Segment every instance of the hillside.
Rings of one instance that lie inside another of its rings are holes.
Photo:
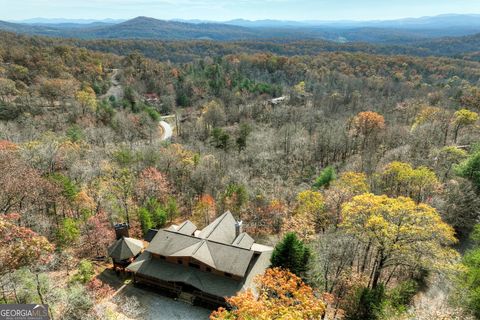
[[[374,44],[365,42],[351,43],[341,43],[325,40],[261,40],[248,40],[223,42],[201,41],[167,41],[145,40],[69,40],[68,43],[86,47],[90,49],[123,55],[138,51],[151,58],[162,60],[169,60],[179,62],[185,62],[209,56],[213,57],[227,54],[244,53],[269,53],[286,56],[305,55],[314,55],[324,52],[363,52],[372,54],[393,55],[408,55],[424,57],[435,56],[453,57],[471,60],[478,60],[477,53],[480,46],[480,34],[472,36],[455,38],[450,37],[433,40],[417,40],[402,45],[388,44]]]
[[[421,48],[428,50],[429,54],[434,55],[457,56],[463,57],[464,56],[468,56],[473,53],[478,53],[480,50],[480,33],[468,36],[456,37],[447,37],[412,43],[412,47],[416,47]]]
[[[199,24],[195,24],[160,20],[144,17],[137,17],[137,18],[116,24],[96,25],[77,25],[69,27],[64,25],[56,26],[17,24],[5,22],[0,22],[0,29],[8,31],[33,35],[41,35],[56,36],[68,38],[93,39],[127,39],[131,38],[140,39],[185,40],[196,39],[226,40],[252,38],[253,40],[259,36],[252,30],[236,26],[209,23]]]
[[[230,312],[238,313],[240,318],[279,319],[291,314],[293,318],[332,319],[392,319],[390,315],[409,316],[406,311],[415,307],[415,297],[432,289],[445,298],[415,318],[422,319],[467,319],[472,307],[461,303],[477,295],[478,258],[461,260],[455,246],[465,247],[469,233],[480,234],[480,181],[475,173],[480,171],[480,89],[480,63],[445,57],[420,57],[422,49],[411,46],[378,46],[362,43],[341,44],[322,40],[167,41],[145,40],[82,40],[20,35],[0,31],[0,271],[1,303],[47,303],[53,319],[155,319],[195,308],[189,304],[160,296],[115,274],[110,247],[115,241],[113,224],[128,223],[128,236],[140,241],[154,229],[168,228],[187,220],[200,230],[229,210],[233,216],[231,230],[248,232],[234,237],[277,247],[273,264],[284,269],[267,271],[260,297],[238,291],[231,310],[218,310],[214,319],[232,319]],[[189,270],[207,275],[199,290],[216,281],[221,285],[236,280],[224,270],[218,274],[196,268],[193,263],[179,265],[178,259],[157,259],[173,273]],[[137,32],[147,23],[159,27],[159,22],[142,18],[119,26],[122,32]],[[228,258],[237,261],[247,256],[221,252],[213,264]],[[163,141],[167,133],[162,120],[173,126],[171,141]],[[191,25],[174,24],[177,33]],[[445,39],[464,51],[461,42]],[[462,38],[473,48],[476,39]],[[471,272],[466,276],[457,281],[458,272]],[[194,315],[183,319],[203,319]]]
[[[30,34],[40,34],[38,35],[48,34],[47,28],[46,27],[27,25],[29,24],[21,24],[13,23],[2,21],[0,21],[0,29],[6,31],[19,33]]]
[[[403,45],[440,37],[469,35],[480,31],[480,26],[478,22],[466,23],[464,21],[477,21],[475,17],[466,16],[464,20],[456,16],[450,17],[434,17],[426,20],[418,19],[405,21],[349,22],[333,22],[329,23],[317,22],[260,21],[256,22],[237,20],[221,23],[198,21],[167,21],[144,17],[139,17],[119,23],[111,22],[106,23],[101,21],[86,24],[62,22],[57,24],[53,23],[22,23],[0,22],[0,30],[10,31],[30,35],[42,35],[69,38],[88,39],[141,39],[164,40],[206,40],[227,41],[250,40],[265,40],[282,39],[286,41],[320,39],[343,43],[348,42],[365,42],[378,44]]]
[[[143,17],[139,17],[134,19],[115,25],[98,28],[86,29],[80,31],[80,37],[85,38],[125,39],[131,38],[146,39],[182,40],[193,39],[229,40],[234,39],[253,38],[257,37],[253,31],[245,28],[218,24],[194,24],[170,21],[166,21]]]
[[[479,61],[480,34],[466,37],[450,37],[432,40],[419,40],[410,44],[398,45],[359,43],[340,43],[324,40],[260,40],[227,41],[189,40],[177,41],[114,39],[93,40],[67,39],[44,37],[14,36],[14,33],[0,31],[1,36],[7,38],[15,37],[17,41],[29,43],[42,43],[52,46],[71,45],[119,55],[127,55],[139,51],[147,57],[163,61],[188,62],[201,58],[210,57],[219,57],[230,54],[247,53],[245,54],[267,53],[285,56],[308,55],[315,55],[325,52],[362,52],[371,54],[394,55],[407,55],[423,57],[434,56],[453,57],[462,59]]]

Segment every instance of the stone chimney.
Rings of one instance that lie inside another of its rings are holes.
[[[237,238],[243,231],[243,222],[241,221],[237,221],[235,224],[235,232]]]
[[[124,223],[120,223],[122,224],[115,224],[114,226],[116,237],[117,240],[122,238],[123,237],[129,237],[129,230],[128,232],[129,227],[128,224]]]

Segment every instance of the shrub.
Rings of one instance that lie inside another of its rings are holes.
[[[385,292],[383,285],[378,285],[375,289],[371,289],[367,287],[359,287],[350,299],[350,300],[345,309],[346,314],[345,319],[350,320],[375,320],[380,319],[383,311]]]
[[[329,187],[331,182],[333,182],[336,178],[336,174],[335,169],[331,166],[329,166],[322,170],[320,174],[317,178],[313,186],[315,189],[319,189],[323,187],[327,188]]]
[[[149,198],[144,207],[139,208],[138,215],[142,229],[143,233],[146,234],[150,228],[160,228],[164,226],[167,220],[167,210],[172,210],[171,207],[170,200],[166,210],[166,208],[154,198]]]
[[[72,282],[78,282],[80,283],[85,284],[92,280],[93,277],[95,273],[93,263],[87,260],[82,260],[79,265],[78,267],[78,271],[72,278]]]
[[[458,175],[471,181],[475,186],[477,190],[477,193],[480,193],[480,150],[475,150],[465,161],[455,167],[455,170]]]
[[[57,231],[57,239],[61,247],[62,246],[67,246],[72,244],[76,241],[77,241],[80,235],[80,230],[77,223],[74,219],[70,218],[66,218],[60,223],[59,228]]]
[[[418,290],[418,283],[413,280],[408,280],[403,282],[398,285],[388,293],[388,303],[395,309],[401,312],[406,311],[406,307],[408,307],[412,301],[413,297],[414,297]]]
[[[66,134],[70,141],[75,143],[84,139],[84,135],[82,129],[77,125],[71,126],[73,127],[68,128]]]

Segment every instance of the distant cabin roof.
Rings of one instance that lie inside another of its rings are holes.
[[[147,99],[151,100],[155,100],[159,99],[159,98],[158,94],[154,93],[148,93],[144,94],[144,97]]]
[[[284,96],[276,98],[274,98],[269,101],[273,104],[277,104],[283,102],[288,98]]]
[[[118,240],[112,245],[108,249],[108,253],[111,258],[117,261],[127,260],[139,254],[143,248],[143,242],[140,240],[124,237]]]

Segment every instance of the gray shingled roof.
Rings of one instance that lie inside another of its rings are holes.
[[[181,234],[175,231],[167,230],[160,230],[151,242],[147,249],[149,251],[158,254],[166,256],[172,255],[201,241],[201,239]]]
[[[266,269],[270,267],[271,263],[270,261],[273,251],[266,251],[255,255],[250,266],[246,276],[243,282],[243,290],[251,289],[255,289],[255,283],[254,281],[256,276],[264,273]]]
[[[171,263],[157,259],[152,259],[150,252],[144,252],[136,261],[129,265],[127,269],[135,273],[137,273],[165,281],[172,282],[179,282],[188,284],[200,290],[213,295],[222,297],[235,295],[242,287],[242,283],[235,280],[217,276],[213,274],[185,266]]]
[[[217,270],[229,273],[243,277],[246,272],[254,252],[247,249],[213,241],[177,233],[169,230],[160,230],[150,244],[146,251],[165,256],[186,257],[190,257],[203,263]]]
[[[235,240],[236,236],[236,232],[235,227],[236,221],[230,211],[227,211],[202,230],[198,236],[200,238],[206,239],[219,242],[231,244]]]
[[[186,221],[180,225],[176,231],[183,234],[188,235],[192,235],[197,229],[197,227],[190,221],[188,220]]]
[[[248,234],[244,232],[245,233],[242,233],[234,240],[232,244],[233,246],[237,246],[243,248],[248,249],[250,250],[255,241]]]
[[[140,240],[129,238],[123,237],[118,240],[112,245],[108,249],[108,253],[111,258],[117,261],[127,260],[128,259],[134,257],[140,253],[143,248],[143,242]]]

